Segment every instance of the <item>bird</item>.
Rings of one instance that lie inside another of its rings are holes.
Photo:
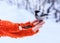
[[[43,21],[48,14],[44,14],[44,12],[43,12],[39,15],[37,14],[41,11],[38,10],[35,10],[35,17],[39,22]]]

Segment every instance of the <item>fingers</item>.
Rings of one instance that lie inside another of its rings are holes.
[[[45,22],[43,20],[42,22],[36,25],[32,30],[35,32],[41,28]]]
[[[46,22],[43,21],[38,24],[42,25]]]
[[[39,25],[39,22],[36,22],[32,24],[36,26],[38,23]]]
[[[32,23],[35,25],[36,25],[40,22],[38,20],[34,20]]]
[[[35,20],[31,23],[34,23],[38,21],[39,20]]]

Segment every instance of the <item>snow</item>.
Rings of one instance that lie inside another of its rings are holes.
[[[40,32],[39,33],[32,36],[21,38],[16,38],[18,39],[7,37],[1,37],[0,39],[0,43],[60,43],[60,21],[59,23],[55,23],[55,20],[52,19],[50,15],[50,17],[47,21],[45,18],[45,23],[41,29],[40,27]],[[9,20],[13,22],[24,22],[31,21],[35,20],[34,14],[33,16],[30,12],[29,12],[24,9],[19,9],[15,6],[10,6],[7,4],[3,2],[0,2],[0,19]]]
[[[15,22],[21,22],[32,21],[36,18],[33,17],[35,16],[33,15],[29,12],[24,9],[19,9],[15,6],[10,6],[7,4],[3,2],[3,3],[0,4],[0,19],[9,20]],[[31,15],[32,15],[32,16],[31,17]],[[31,19],[32,19],[32,20],[31,21]]]

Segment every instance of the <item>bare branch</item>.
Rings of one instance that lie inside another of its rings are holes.
[[[49,13],[51,8],[54,6],[55,0],[52,0],[51,2],[51,6],[47,9],[47,13]],[[49,0],[49,1],[50,1],[51,0]]]
[[[53,9],[57,11],[59,14],[60,12],[60,11],[54,7]]]

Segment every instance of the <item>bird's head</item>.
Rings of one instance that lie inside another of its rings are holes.
[[[35,13],[39,13],[40,11],[39,10],[35,10]]]

